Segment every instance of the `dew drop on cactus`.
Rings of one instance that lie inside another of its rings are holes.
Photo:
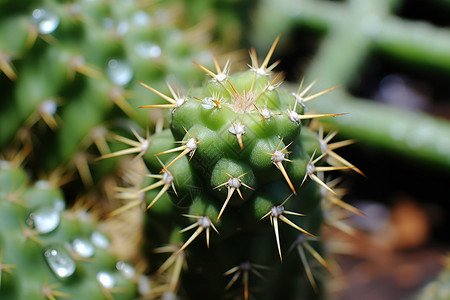
[[[111,59],[108,63],[107,73],[110,79],[116,84],[120,86],[123,86],[129,83],[133,77],[133,71],[130,65],[126,62],[121,60],[115,59]]]
[[[60,20],[57,14],[46,8],[37,8],[39,9],[35,9],[32,13],[32,17],[33,21],[37,24],[38,28],[38,32],[42,34],[49,34],[55,31],[59,25],[60,21]]]
[[[132,17],[132,22],[134,25],[141,26],[145,26],[149,25],[151,18],[147,12],[143,11],[138,11],[134,13]]]
[[[131,279],[135,277],[136,273],[136,269],[131,265],[122,261],[120,261],[116,263],[116,269],[120,271],[125,277]]]
[[[93,245],[87,240],[82,238],[77,238],[72,241],[72,247],[75,252],[80,256],[86,258],[91,257],[95,254],[95,249]]]
[[[136,44],[135,49],[136,52],[138,56],[144,59],[148,59],[157,58],[161,56],[162,52],[161,48],[156,44],[151,42],[141,42]]]
[[[76,264],[74,260],[70,256],[66,249],[63,246],[56,245],[46,249],[44,253],[45,258],[49,266],[56,276],[60,278],[66,278],[70,276],[75,272],[76,268]]]
[[[103,271],[99,272],[98,272],[96,276],[97,281],[105,288],[109,289],[113,288],[116,284],[116,281],[113,275],[107,272]]]
[[[110,244],[110,243],[107,237],[102,233],[98,231],[94,231],[91,236],[91,240],[93,244],[99,248],[104,249],[108,248]]]
[[[27,222],[33,228],[40,233],[47,233],[51,232],[57,228],[60,223],[60,211],[53,208],[47,207],[43,207],[31,213]]]

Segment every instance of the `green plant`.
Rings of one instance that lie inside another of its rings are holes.
[[[158,121],[158,117],[148,115],[146,111],[136,111],[135,107],[151,101],[142,91],[134,78],[150,81],[161,89],[170,75],[175,74],[181,82],[193,81],[203,75],[201,71],[183,72],[193,59],[202,59],[204,46],[209,40],[208,33],[197,29],[181,31],[175,24],[176,19],[171,8],[152,1],[59,1],[46,0],[28,2],[1,1],[0,6],[0,85],[3,94],[0,104],[0,149],[16,151],[23,145],[32,151],[27,162],[34,173],[51,171],[60,166],[67,172],[78,171],[85,186],[91,187],[113,171],[114,167],[109,161],[93,163],[93,156],[110,152],[105,141],[105,135],[109,129],[129,128],[130,122],[153,128]]]
[[[334,188],[327,185],[329,171],[351,169],[361,172],[333,151],[349,142],[330,143],[335,133],[324,136],[322,129],[315,130],[310,123],[311,119],[336,117],[340,114],[315,114],[308,111],[309,101],[331,91],[336,87],[316,93],[312,92],[316,80],[307,85],[302,82],[297,93],[282,90],[280,76],[271,76],[277,63],[269,64],[277,39],[263,62],[259,63],[254,49],[250,51],[251,65],[247,71],[230,74],[228,61],[221,69],[215,58],[216,72],[194,63],[210,77],[203,87],[192,88],[185,94],[169,85],[171,96],[165,95],[146,83],[142,85],[166,101],[161,104],[144,105],[141,109],[170,108],[170,128],[141,136],[138,129],[133,129],[136,141],[116,135],[116,140],[132,146],[104,156],[105,158],[137,153],[128,168],[132,170],[142,157],[150,173],[137,175],[143,177],[139,184],[117,188],[119,198],[125,201],[124,206],[110,213],[117,215],[132,207],[144,205],[148,213],[146,238],[149,260],[158,279],[165,278],[166,293],[184,295],[191,299],[232,298],[248,299],[253,292],[258,299],[294,299],[318,296],[323,293],[321,279],[328,266],[321,254],[324,247],[318,238],[323,218],[333,211],[324,212],[321,207],[341,207],[360,214],[356,209],[342,202]],[[310,259],[318,263],[320,268],[310,267]],[[162,252],[170,252],[166,261],[163,257]],[[291,253],[295,248],[300,257]],[[199,239],[203,234],[207,244]]]
[[[30,185],[26,172],[14,162],[0,160],[0,297],[6,300],[33,299],[61,299],[65,298],[82,299],[134,299],[137,293],[134,281],[137,275],[134,267],[122,261],[117,261],[110,253],[110,242],[106,235],[99,230],[95,215],[91,214],[81,205],[66,210],[66,204],[61,190],[48,181],[41,180]]]

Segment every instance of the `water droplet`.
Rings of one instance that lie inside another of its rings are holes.
[[[59,21],[59,16],[53,12],[47,9],[36,9],[32,12],[32,16],[33,20],[37,23],[39,33],[44,34],[49,34],[55,31],[56,29],[59,25],[60,19]]]
[[[31,213],[27,222],[37,231],[40,233],[48,233],[55,230],[60,223],[60,211],[54,209],[50,207],[43,207]]]
[[[136,53],[142,58],[148,58],[146,59],[156,58],[160,57],[162,52],[161,48],[156,44],[151,42],[141,42],[136,45],[135,48]]]
[[[110,79],[116,84],[120,86],[124,86],[130,82],[133,76],[133,71],[130,65],[126,62],[121,60],[111,59],[108,63],[107,73]]]
[[[80,256],[85,258],[93,256],[95,252],[95,248],[94,247],[88,240],[79,238],[77,238],[72,241],[72,247],[75,252]]]
[[[116,263],[116,266],[117,270],[121,271],[121,272],[126,278],[131,279],[135,277],[136,273],[136,272],[135,268],[131,265],[122,261],[120,261]]]
[[[110,245],[110,243],[107,237],[102,233],[98,231],[94,231],[91,236],[91,242],[96,246],[99,248],[104,249],[108,248]]]
[[[45,250],[44,255],[47,262],[49,266],[55,274],[57,276],[60,278],[66,278],[70,276],[75,272],[76,268],[76,264],[74,260],[70,256],[66,249],[62,246],[56,245]]]
[[[132,17],[132,23],[138,26],[145,26],[149,24],[151,19],[148,13],[144,11],[136,11]]]
[[[114,287],[116,283],[115,279],[112,274],[102,271],[100,272],[98,272],[96,276],[97,281],[105,288],[109,289]]]

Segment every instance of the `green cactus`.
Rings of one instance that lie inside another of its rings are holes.
[[[0,164],[0,294],[2,299],[63,299],[67,298],[80,299],[134,299],[137,293],[134,281],[136,274],[134,267],[122,261],[118,261],[111,255],[108,237],[98,229],[96,218],[81,207],[66,210],[64,197],[60,189],[53,187],[49,181],[43,180],[29,184],[26,172],[11,162],[3,160]]]
[[[131,1],[60,1],[44,0],[14,4],[10,1],[0,2],[0,82],[3,98],[0,104],[0,150],[11,147],[15,151],[22,145],[31,146],[33,154],[27,164],[35,172],[43,171],[48,172],[63,165],[67,172],[78,170],[86,187],[90,187],[112,171],[111,161],[93,162],[93,157],[109,152],[104,135],[111,128],[124,127],[128,129],[130,122],[153,128],[158,119],[143,110],[137,111],[135,107],[148,103],[149,99],[134,78],[151,82],[160,89],[173,73],[182,82],[193,81],[203,75],[201,70],[183,72],[194,58],[202,60],[204,46],[210,40],[207,32],[195,30],[182,32],[176,25],[176,21],[170,8],[159,3]]]
[[[297,94],[282,90],[280,76],[271,76],[276,63],[269,66],[269,61],[278,41],[278,37],[263,62],[259,64],[255,51],[250,51],[252,63],[249,70],[230,75],[228,61],[222,70],[214,57],[216,73],[195,62],[210,77],[204,86],[190,89],[186,95],[170,86],[171,96],[162,93],[146,83],[141,84],[164,99],[165,103],[145,105],[141,109],[170,108],[170,128],[159,131],[145,138],[133,131],[137,141],[122,137],[115,139],[133,147],[112,153],[102,158],[119,156],[125,154],[138,153],[129,166],[131,170],[140,158],[144,159],[149,172],[138,185],[118,188],[120,198],[126,200],[123,207],[113,211],[111,215],[117,215],[132,207],[144,205],[148,213],[146,246],[155,275],[163,276],[167,285],[166,296],[184,295],[190,299],[235,298],[249,299],[252,294],[259,299],[306,299],[322,295],[321,272],[329,267],[322,257],[323,247],[318,238],[324,214],[321,202],[331,198],[332,204],[360,214],[360,212],[339,200],[335,191],[325,183],[326,172],[347,169],[362,172],[332,151],[348,143],[329,143],[335,133],[323,137],[323,130],[316,131],[310,126],[310,120],[325,117],[336,117],[339,113],[317,114],[308,111],[307,102],[335,89],[312,93],[315,81],[306,86],[301,83]],[[314,269],[309,260],[314,260],[319,267]],[[163,252],[171,253],[164,262]],[[292,249],[296,249],[300,255],[292,255]]]

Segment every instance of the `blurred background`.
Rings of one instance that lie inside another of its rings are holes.
[[[316,100],[311,109],[319,113],[348,113],[343,116],[324,121],[322,125],[328,130],[338,130],[340,139],[355,139],[356,143],[337,152],[358,167],[366,176],[346,175],[347,194],[344,199],[364,212],[367,217],[343,216],[352,233],[334,228],[327,229],[325,233],[330,240],[330,251],[336,253],[337,277],[330,283],[330,299],[411,299],[446,266],[445,258],[450,248],[450,8],[450,2],[445,0],[236,0],[105,1],[97,0],[63,1],[4,1],[0,2],[0,89],[2,93],[0,104],[0,149],[7,158],[11,149],[26,151],[31,144],[34,149],[27,163],[37,173],[48,173],[57,166],[65,165],[79,175],[66,188],[67,194],[76,194],[80,186],[93,191],[98,182],[108,182],[103,176],[111,171],[111,165],[93,165],[93,146],[100,154],[103,123],[124,131],[129,124],[123,118],[132,115],[133,121],[143,126],[158,126],[158,116],[132,112],[134,108],[153,100],[136,81],[151,82],[156,89],[164,89],[166,80],[177,82],[188,89],[192,82],[202,82],[205,73],[193,67],[192,61],[210,65],[210,52],[214,52],[221,62],[230,56],[246,65],[249,61],[246,49],[253,46],[260,55],[266,53],[277,36],[281,37],[271,62],[281,59],[276,71],[284,73],[284,86],[296,91],[300,80],[307,82],[320,78],[313,90],[318,91],[340,84],[338,89]],[[61,131],[55,132],[60,120],[65,121]],[[85,118],[81,125],[78,120],[80,115]]]

